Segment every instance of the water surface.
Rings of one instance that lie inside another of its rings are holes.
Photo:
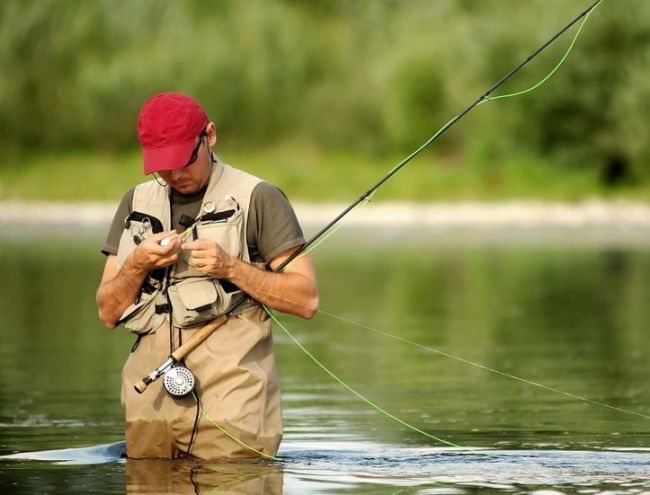
[[[127,333],[104,330],[95,318],[94,293],[102,269],[102,229],[81,230],[72,226],[51,229],[47,237],[16,230],[0,239],[2,257],[0,307],[2,325],[0,411],[0,454],[53,450],[39,455],[41,460],[0,460],[1,493],[392,493],[415,494],[558,491],[566,493],[638,493],[650,491],[649,419],[602,407],[492,372],[485,367],[642,415],[650,415],[647,350],[650,343],[650,236],[620,231],[420,232],[398,229],[341,231],[313,254],[320,280],[322,312],[311,322],[280,315],[285,327],[343,382],[404,422],[459,447],[441,444],[386,417],[362,401],[316,366],[278,327],[274,329],[284,396],[285,437],[278,462],[202,463],[191,461],[127,461],[118,458],[123,425],[119,401],[120,368],[134,340]]]

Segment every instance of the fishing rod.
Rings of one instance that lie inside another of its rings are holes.
[[[277,267],[272,271],[278,273],[303,253],[362,202],[369,201],[374,193],[412,160],[442,135],[479,105],[490,100],[490,95],[578,22],[590,14],[603,0],[597,0],[578,15],[527,57],[507,73],[461,112],[450,120],[422,145],[401,161],[332,220],[289,256]],[[156,368],[133,387],[139,393],[143,393],[147,387],[161,376],[165,376],[164,385],[168,393],[175,397],[183,397],[189,394],[193,389],[195,381],[193,375],[188,369],[178,365],[184,358],[221,326],[227,322],[229,316],[250,297],[244,294],[233,305],[228,311],[199,329],[196,333],[166,359],[160,366]]]
[[[400,162],[370,188],[345,209],[281,264],[280,268],[286,266],[309,247],[362,202],[369,199],[376,190],[389,180],[415,157],[428,147],[450,128],[483,102],[488,101],[490,95],[512,77],[563,34],[583,18],[591,13],[603,0],[597,0],[576,17],[504,76],[471,104],[448,122],[426,142]]]

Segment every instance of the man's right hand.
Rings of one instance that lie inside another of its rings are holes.
[[[175,263],[178,258],[182,239],[180,235],[174,231],[168,231],[148,236],[134,249],[121,266],[118,266],[116,255],[108,255],[99,288],[96,296],[99,318],[108,328],[114,328],[118,322],[120,317],[128,306],[133,303],[137,296],[143,283],[151,270],[163,268]],[[160,242],[167,238],[171,240],[163,247]]]
[[[176,231],[173,230],[148,236],[138,245],[132,253],[133,259],[133,263],[140,269],[148,271],[161,268],[164,268],[173,264],[178,260],[182,239]],[[160,242],[166,239],[164,247]]]

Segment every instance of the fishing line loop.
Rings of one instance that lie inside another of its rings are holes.
[[[491,101],[519,96],[531,92],[539,87],[551,78],[553,75],[565,61],[568,57],[574,46],[586,22],[596,7],[598,7],[603,0],[599,0],[588,12],[584,17],[577,30],[567,50],[556,65],[546,76],[529,88],[511,93],[500,95],[491,96],[488,94],[485,95],[484,101],[479,102],[479,105],[486,102]]]

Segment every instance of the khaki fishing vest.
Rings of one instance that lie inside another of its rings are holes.
[[[198,412],[196,401],[192,396],[177,400],[167,395],[159,379],[140,395],[132,387],[160,364],[204,323],[225,312],[242,293],[227,282],[208,277],[189,265],[184,256],[170,269],[152,273],[144,285],[138,300],[125,311],[121,319],[127,329],[141,337],[123,367],[122,404],[125,409],[127,456],[134,458],[172,458],[190,456],[205,459],[232,457],[249,457],[258,455],[243,444],[269,455],[276,454],[282,435],[280,393],[268,315],[258,303],[251,301],[239,306],[235,314],[187,357],[184,364],[195,374],[196,389],[204,414]],[[206,239],[218,242],[225,251],[245,261],[250,260],[245,236],[251,193],[261,179],[218,162],[214,167],[196,222],[188,232],[189,239]],[[171,229],[169,190],[153,180],[135,187],[130,215],[126,221],[117,256],[120,265],[143,238],[153,233]]]
[[[188,255],[182,252],[181,259],[167,271],[160,269],[149,276],[136,302],[126,309],[120,320],[128,330],[137,334],[147,334],[161,324],[165,313],[171,311],[172,325],[182,328],[191,328],[226,312],[235,298],[241,294],[233,285],[205,275],[187,263]],[[246,239],[246,226],[251,195],[260,179],[224,164],[216,163],[196,221],[186,234],[189,239],[204,239],[216,241],[228,254],[250,262]],[[150,234],[171,229],[171,219],[170,192],[168,187],[161,187],[155,180],[135,186],[130,214],[125,221],[125,228],[120,239],[117,260],[120,266],[136,246]]]

